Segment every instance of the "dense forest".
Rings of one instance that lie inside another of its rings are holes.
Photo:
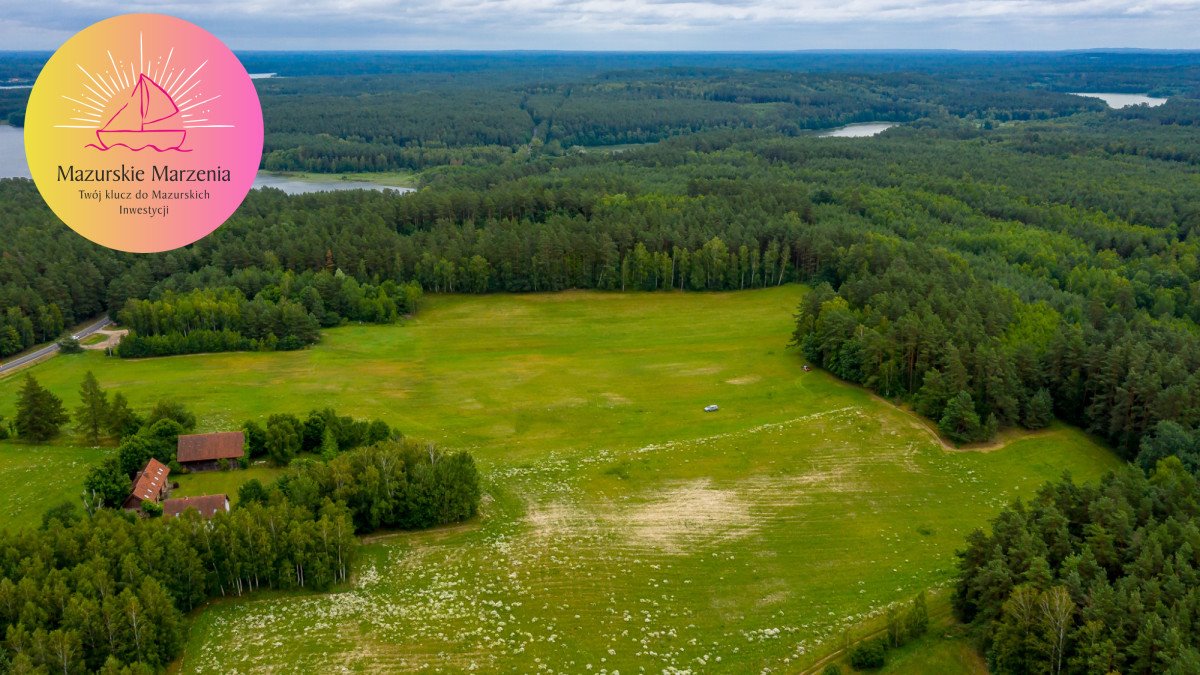
[[[875,120],[908,121],[941,113],[998,121],[1045,119],[1104,109],[1101,101],[1013,84],[941,79],[922,73],[827,74],[698,68],[618,72],[576,80],[551,77],[532,85],[469,75],[446,81],[403,75],[269,79],[260,84],[267,130],[263,168],[325,172],[418,169],[450,164],[488,165],[522,153],[562,154],[573,148],[655,142],[675,135],[720,129],[763,129],[790,136],[811,130]],[[433,98],[440,100],[437,109],[423,104]]]
[[[1200,319],[1200,200],[1194,179],[1200,160],[1200,77],[1189,55],[1015,56],[991,73],[986,54],[947,60],[908,55],[909,71],[868,58],[807,55],[808,71],[787,70],[787,57],[729,58],[724,66],[672,57],[649,69],[640,55],[615,56],[610,71],[587,71],[590,57],[512,56],[508,67],[465,55],[458,59],[372,57],[354,61],[363,72],[345,77],[338,56],[310,61],[299,55],[252,55],[262,69],[314,74],[261,81],[264,104],[278,134],[303,136],[318,128],[329,143],[452,153],[497,149],[470,162],[445,154],[405,166],[439,165],[423,174],[426,188],[412,195],[359,192],[291,197],[270,190],[255,192],[225,227],[192,247],[160,255],[130,256],[93,247],[57,225],[28,181],[4,181],[0,283],[0,357],[52,339],[72,325],[106,311],[134,329],[118,352],[132,357],[233,349],[295,349],[316,341],[320,328],[348,321],[387,322],[415,310],[422,289],[435,292],[545,291],[569,288],[727,290],[803,281],[816,287],[799,311],[795,343],[819,366],[914,406],[959,442],[983,440],[1005,426],[1041,427],[1056,415],[1100,434],[1132,458],[1162,420],[1192,434],[1200,421],[1196,326]],[[1055,93],[1066,88],[1126,87],[1137,72],[1175,96],[1163,107],[1103,110],[1100,101]],[[866,143],[797,136],[804,129],[866,119],[915,120]],[[665,141],[612,155],[564,151],[562,145],[652,141]],[[452,98],[451,117],[433,115],[413,101],[426,94]],[[317,146],[287,141],[280,152],[309,152]]]
[[[282,76],[257,80],[266,126],[264,169],[328,172],[412,170],[454,164],[490,165],[538,148],[555,155],[570,148],[653,142],[678,134],[725,128],[756,128],[787,134],[871,120],[909,121],[942,113],[992,122],[1045,119],[1104,109],[1101,101],[1065,95],[1073,91],[1148,91],[1161,96],[1187,94],[1200,78],[1200,58],[1188,53],[1071,52],[1051,54],[906,52],[739,54],[555,54],[551,53],[461,54],[354,52],[332,54],[247,52],[239,54],[248,71]],[[45,54],[15,54],[0,64],[0,79],[18,85],[34,81]],[[28,89],[0,90],[0,118],[20,126]]]
[[[386,321],[412,310],[421,289],[437,292],[545,291],[573,288],[624,290],[725,290],[803,281],[815,286],[799,311],[795,342],[813,362],[889,397],[907,401],[961,442],[984,440],[1004,426],[1044,427],[1056,415],[1105,437],[1132,459],[1161,420],[1191,431],[1200,423],[1200,262],[1200,216],[1194,132],[1200,105],[1182,98],[1156,109],[1083,114],[1067,120],[982,127],[950,116],[922,121],[863,143],[740,130],[696,133],[616,155],[543,156],[489,167],[452,167],[431,174],[427,188],[410,195],[360,191],[291,197],[270,190],[255,192],[225,227],[188,249],[135,259],[80,243],[53,222],[27,181],[7,181],[0,189],[15,208],[2,288],[8,302],[0,332],[15,347],[53,336],[60,325],[115,306],[137,336],[119,350],[126,357],[230,348],[296,348],[316,340],[317,328],[345,321]],[[50,267],[30,251],[61,250]]]
[[[1174,458],[1162,462],[1150,477],[1133,468],[1105,478],[1099,485],[1077,485],[1068,480],[1046,485],[1030,503],[1013,505],[993,521],[990,536],[978,530],[969,537],[967,549],[960,554],[960,576],[953,600],[958,617],[979,627],[992,673],[1194,673],[1200,671],[1200,568],[1200,491],[1195,478]]]

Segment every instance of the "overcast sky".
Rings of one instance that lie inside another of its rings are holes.
[[[117,14],[141,11],[168,13],[188,19],[213,32],[235,49],[380,49],[763,50],[911,48],[992,49],[1065,49],[1111,47],[1200,49],[1200,0],[433,0],[205,0],[149,2],[106,0],[0,0],[0,45],[8,49],[53,49],[88,24]]]

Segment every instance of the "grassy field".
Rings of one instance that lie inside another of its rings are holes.
[[[0,529],[39,525],[43,512],[65,501],[80,503],[82,483],[90,466],[102,460],[110,450],[90,448],[31,446],[8,441],[0,443],[0,510]]]
[[[375,183],[386,186],[399,187],[417,187],[419,180],[418,174],[410,171],[389,171],[387,172],[353,172],[331,173],[303,172],[266,172],[271,175],[303,180],[321,182],[333,180],[340,180]]]
[[[880,675],[985,675],[989,672],[986,662],[976,649],[972,646],[967,638],[957,635],[946,637],[934,635],[888,653],[886,667],[876,672]]]
[[[395,327],[346,327],[326,332],[320,346],[297,353],[223,354],[124,362],[94,353],[57,357],[32,369],[37,378],[75,405],[79,380],[91,368],[105,387],[122,390],[137,407],[171,395],[196,410],[204,430],[234,429],[245,418],[332,404],[345,414],[383,418],[411,436],[473,451],[484,470],[487,494],[479,521],[454,528],[376,538],[364,547],[352,588],[336,594],[271,597],[216,604],[195,617],[181,672],[249,672],[284,667],[305,671],[400,669],[602,672],[675,669],[792,671],[813,660],[818,646],[891,604],[949,580],[962,538],[1007,503],[1066,471],[1092,480],[1118,461],[1078,430],[1060,427],[1018,438],[992,452],[947,452],[923,424],[892,406],[820,372],[802,372],[800,357],[785,348],[801,287],[730,294],[564,294],[432,298],[416,320]],[[0,379],[0,414],[11,414],[18,381]],[[202,480],[235,480],[248,474],[229,473]]]
[[[230,499],[232,504],[236,505],[238,487],[247,480],[257,479],[265,485],[270,483],[281,473],[282,469],[266,466],[254,466],[244,470],[218,471],[202,472],[170,476],[179,483],[179,488],[172,490],[171,497],[182,497],[215,494],[226,494]]]
[[[952,611],[951,602],[952,591],[948,586],[927,593],[927,605],[930,621],[926,634],[901,647],[887,650],[884,667],[874,672],[884,675],[984,675],[988,672],[985,660],[972,643],[966,626],[959,624]],[[867,641],[883,639],[887,624],[885,616],[879,615],[850,628],[830,646],[830,651],[841,648],[827,658],[800,671],[805,675],[818,675],[830,663],[837,664],[843,673],[855,673],[850,663],[850,652],[856,646]]]

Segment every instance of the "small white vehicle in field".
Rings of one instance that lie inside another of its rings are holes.
[[[720,410],[719,409],[718,405],[713,404],[706,406],[704,409],[705,412],[714,412],[718,410]]]

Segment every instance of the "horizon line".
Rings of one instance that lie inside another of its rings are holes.
[[[630,49],[552,49],[491,48],[467,49],[377,49],[321,48],[245,49],[232,49],[236,53],[331,53],[354,54],[478,54],[482,53],[533,54],[717,54],[740,55],[838,54],[905,53],[922,54],[1055,54],[1105,52],[1125,52],[1169,54],[1200,54],[1200,48],[1155,48],[1110,46],[1102,47],[1027,49],[906,48],[902,47],[795,49],[727,50],[692,49],[662,50]],[[0,54],[52,54],[59,48],[39,49],[0,49]]]

